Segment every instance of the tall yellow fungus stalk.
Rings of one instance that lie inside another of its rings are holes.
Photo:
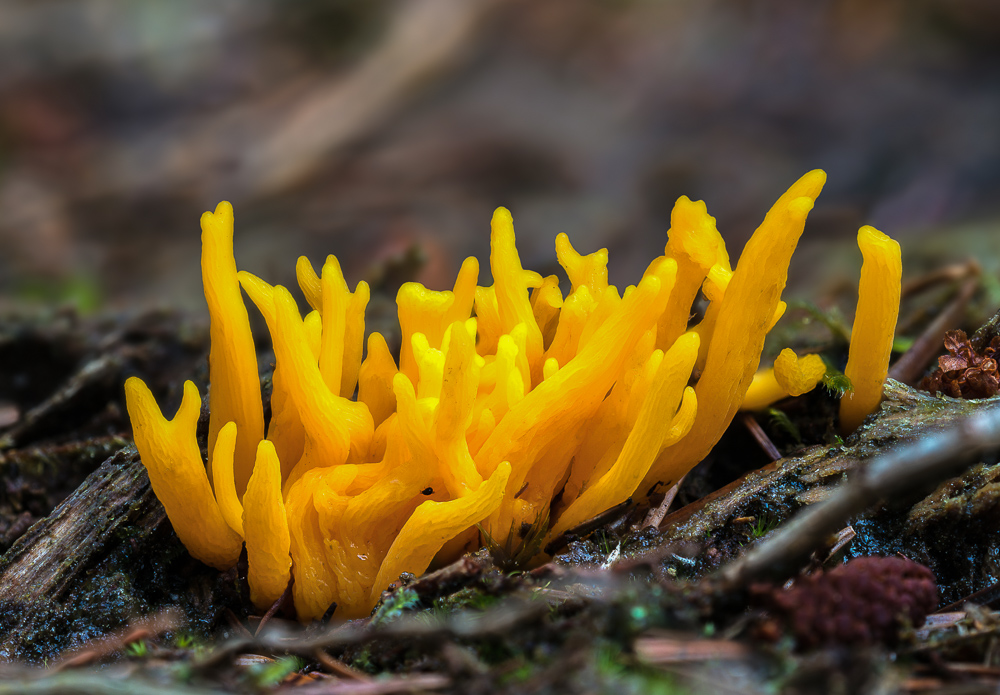
[[[845,394],[840,403],[840,425],[843,432],[850,433],[859,427],[865,417],[876,409],[882,399],[882,386],[887,376],[899,306],[901,287],[901,251],[898,243],[871,226],[864,226],[858,232],[858,244],[864,258],[858,290],[858,301],[845,374],[851,381],[852,391]]]
[[[551,538],[617,503],[677,480],[712,448],[741,404],[758,365],[765,335],[780,316],[788,261],[826,176],[815,170],[796,182],[772,208],[733,270],[721,237],[703,203],[680,198],[674,210],[664,255],[653,260],[638,283],[621,291],[608,283],[606,250],[581,255],[563,234],[556,239],[556,254],[572,285],[564,296],[556,279],[524,269],[517,252],[511,214],[499,207],[492,220],[490,265],[495,284],[479,287],[476,259],[465,261],[452,290],[433,291],[415,283],[404,284],[396,298],[403,341],[398,368],[381,334],[363,335],[368,286],[361,282],[351,293],[336,257],[330,256],[318,274],[304,257],[296,264],[298,283],[311,309],[305,316],[288,290],[236,269],[232,246],[232,211],[227,202],[203,217],[203,276],[212,325],[210,471],[205,469],[194,433],[201,399],[189,381],[177,416],[168,422],[139,378],[128,379],[126,392],[137,448],[178,535],[194,557],[221,569],[232,566],[246,543],[252,602],[262,609],[272,604],[294,577],[293,602],[302,621],[323,616],[334,603],[339,618],[363,617],[401,572],[421,573],[435,560],[444,561],[481,544],[480,528],[499,542],[517,544],[528,526],[545,525]],[[264,432],[257,367],[241,286],[268,324],[275,356],[270,420]],[[792,355],[779,380],[788,389],[807,390],[821,378]],[[691,328],[687,323],[700,288],[710,301],[703,319]]]

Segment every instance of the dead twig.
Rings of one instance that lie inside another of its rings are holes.
[[[970,341],[974,350],[980,352],[989,345],[994,337],[1000,334],[1000,309],[993,316],[970,337]]]
[[[650,527],[659,528],[668,511],[677,495],[680,486],[683,482],[685,476],[682,476],[666,493],[660,504],[655,508],[650,510],[643,522],[641,528],[645,528]]]
[[[745,660],[753,654],[750,647],[746,644],[725,640],[683,639],[654,636],[638,638],[634,646],[636,655],[646,663],[657,665],[703,661]]]
[[[76,416],[76,411],[85,411],[93,408],[93,403],[106,403],[120,386],[120,375],[129,356],[129,348],[124,348],[101,356],[87,363],[56,392],[44,401],[24,414],[0,439],[0,450],[12,448],[52,431],[57,431],[66,426],[66,419]]]
[[[254,637],[259,636],[263,628],[281,607],[291,597],[292,587],[292,580],[290,579],[283,594],[269,607],[267,611],[261,619],[254,633]]]
[[[343,679],[357,681],[365,682],[373,680],[370,676],[349,666],[341,661],[334,658],[321,649],[316,649],[312,654],[313,658],[322,665],[325,670],[333,675]]]
[[[315,659],[317,652],[373,642],[384,639],[404,640],[410,643],[442,644],[447,640],[481,639],[504,635],[524,625],[541,619],[549,614],[550,606],[547,601],[507,601],[500,606],[484,611],[461,611],[440,620],[415,619],[405,616],[375,627],[361,623],[352,623],[310,634],[295,634],[273,626],[257,638],[235,637],[219,645],[208,654],[192,663],[191,668],[192,673],[209,673],[242,653],[267,654],[297,654]]]
[[[1000,607],[1000,582],[995,582],[986,587],[949,604],[938,608],[934,613],[947,613],[961,610],[965,604],[970,603],[991,608],[995,610]]]
[[[928,325],[920,336],[895,364],[889,369],[889,377],[906,384],[913,384],[918,381],[935,355],[942,351],[942,343],[945,333],[959,323],[967,305],[979,286],[978,276],[974,276],[966,281],[962,286],[959,293],[937,317]]]
[[[782,458],[781,453],[751,413],[743,413],[741,419],[744,425],[754,438],[763,451],[767,454],[771,461],[776,461]]]
[[[107,672],[88,672],[84,670],[59,673],[41,678],[28,676],[23,679],[6,679],[0,683],[0,695],[63,695],[67,693],[78,695],[205,695],[219,693],[217,689],[202,688],[180,681],[176,685],[155,683],[127,674]]]
[[[479,581],[482,577],[485,569],[483,563],[475,557],[464,556],[458,560],[438,570],[423,576],[407,585],[407,589],[413,592],[419,600],[419,605],[426,607],[432,606],[435,599],[452,594]]]
[[[113,633],[89,642],[79,649],[65,655],[62,660],[53,665],[53,670],[60,670],[93,664],[122,650],[130,644],[153,638],[170,631],[174,631],[182,627],[186,621],[182,613],[175,609],[168,609],[161,612],[133,622],[126,630]]]
[[[392,695],[396,693],[416,693],[439,690],[451,685],[451,679],[445,675],[428,673],[366,681],[329,681],[319,684],[300,687],[295,689],[296,693],[302,695]]]
[[[882,499],[901,496],[917,488],[940,482],[961,472],[980,454],[1000,447],[1000,407],[994,407],[971,414],[940,433],[931,434],[875,459],[866,467],[857,470],[849,481],[837,488],[827,499],[806,509],[785,526],[741,557],[721,569],[719,575],[724,589],[736,590],[754,581],[769,580],[780,581],[794,574],[807,560],[810,554],[830,535],[842,528],[847,520],[872,506]]]
[[[228,607],[224,607],[223,614],[230,626],[242,636],[247,638],[251,638],[254,636],[234,612]]]
[[[982,271],[980,266],[974,259],[966,262],[951,264],[934,270],[904,283],[901,289],[901,296],[904,298],[940,283],[948,283],[955,282],[977,275]]]

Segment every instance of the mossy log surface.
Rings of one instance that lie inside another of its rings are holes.
[[[6,551],[0,561],[0,658],[43,661],[167,606],[185,607],[193,630],[209,633],[226,605],[240,604],[235,578],[217,574],[190,558],[174,535],[127,434],[122,384],[128,375],[141,374],[168,403],[176,402],[182,379],[203,369],[208,332],[173,312],[154,312],[132,317],[82,318],[68,311],[52,315],[6,317],[0,327],[0,399],[19,416],[0,432],[0,550]]]
[[[649,529],[623,539],[622,557],[659,556],[662,568],[672,576],[697,578],[717,569],[806,506],[820,501],[866,462],[900,444],[928,436],[981,409],[999,405],[1000,399],[960,400],[927,394],[889,379],[884,390],[884,400],[878,412],[840,446],[814,446],[752,472],[663,519],[660,533]],[[849,556],[901,554],[929,566],[936,573],[943,603],[958,599],[998,580],[1000,572],[990,559],[1000,553],[1000,537],[996,512],[1000,502],[1000,466],[991,460],[974,466],[964,475],[927,490],[924,498],[886,500],[858,518],[849,520],[854,537],[842,550]],[[563,561],[594,560],[600,556],[593,542],[575,544]]]
[[[36,661],[46,659],[108,632],[125,627],[129,621],[171,605],[180,605],[188,615],[192,630],[206,632],[212,629],[227,606],[238,602],[235,577],[218,574],[190,558],[174,536],[133,446],[126,446],[109,458],[48,516],[25,533],[0,560],[0,657]]]

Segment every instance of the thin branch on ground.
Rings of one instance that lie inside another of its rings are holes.
[[[805,564],[810,554],[851,519],[884,499],[903,496],[917,489],[941,482],[962,472],[982,453],[1000,448],[1000,406],[975,413],[941,432],[925,435],[919,440],[877,458],[856,472],[827,499],[808,508],[795,517],[783,528],[720,571],[723,590],[737,590],[755,581],[768,580],[780,581],[792,575]]]
[[[979,287],[978,275],[974,275],[963,283],[959,293],[937,317],[928,325],[920,336],[913,344],[891,368],[889,372],[889,377],[906,384],[912,384],[918,381],[935,355],[943,351],[942,342],[947,331],[959,324],[969,302]]]
[[[743,413],[741,419],[742,423],[751,434],[764,452],[772,461],[776,461],[782,458],[782,454],[751,413]]]
[[[641,528],[645,528],[650,527],[659,528],[663,520],[666,516],[675,499],[680,487],[686,476],[682,476],[665,494],[663,499],[657,507],[650,510],[642,523]]]

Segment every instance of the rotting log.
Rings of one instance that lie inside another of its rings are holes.
[[[724,565],[757,541],[762,527],[780,525],[802,508],[826,499],[837,486],[876,455],[890,451],[901,443],[932,435],[972,414],[1000,404],[1000,399],[961,400],[927,394],[889,379],[885,387],[883,403],[878,413],[841,446],[816,446],[763,467],[664,518],[659,533],[647,530],[623,543],[623,564],[657,562],[657,570],[676,576],[699,577]],[[911,499],[888,499],[850,521],[857,535],[846,551],[851,556],[903,554],[930,566],[937,576],[943,600],[951,600],[978,589],[994,580],[988,571],[989,559],[1000,552],[997,512],[1000,507],[1000,466],[991,460],[971,467],[964,475],[926,489]],[[572,555],[584,557],[587,550],[579,548]]]
[[[0,451],[0,471],[4,484],[0,489],[0,556],[34,524],[51,513],[55,507],[79,487],[82,482],[108,458],[128,444],[127,440],[119,436],[103,436],[59,444],[46,443],[13,450]]]
[[[190,559],[171,531],[133,446],[126,446],[109,458],[47,517],[30,528],[0,560],[0,658],[41,661],[127,624],[129,620],[168,605],[179,605],[193,619],[192,630],[207,631],[213,627],[224,609],[236,600],[235,581],[217,573]]]

